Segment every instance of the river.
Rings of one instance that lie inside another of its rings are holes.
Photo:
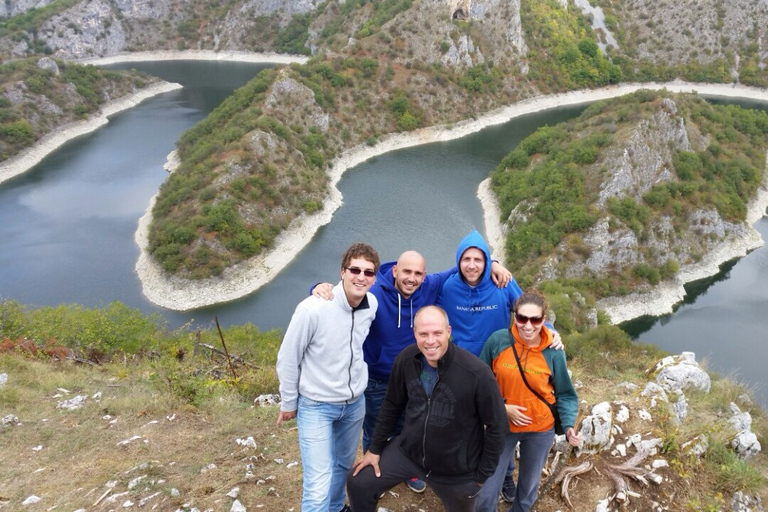
[[[28,172],[0,186],[0,297],[36,306],[76,303],[95,308],[116,300],[146,312],[160,312],[173,327],[192,322],[207,326],[216,315],[223,326],[251,322],[263,330],[285,327],[296,304],[307,295],[311,283],[338,280],[341,251],[354,241],[366,241],[377,247],[383,260],[393,259],[405,249],[417,249],[426,256],[429,271],[439,271],[453,264],[456,245],[471,228],[483,231],[482,209],[476,195],[477,185],[503,157],[538,126],[557,123],[579,114],[585,106],[564,107],[528,115],[460,139],[395,151],[368,161],[347,172],[339,184],[345,203],[276,279],[248,297],[224,304],[181,313],[162,309],[144,299],[134,267],[139,251],[132,239],[140,216],[167,174],[161,167],[180,135],[218,105],[224,98],[266,66],[232,62],[180,61],[114,65],[110,68],[136,68],[184,85],[183,89],[159,95],[113,117],[105,128],[66,144]],[[689,350],[709,359],[711,368],[726,374],[733,373],[751,385],[763,406],[768,406],[764,373],[756,365],[764,356],[764,348],[756,346],[768,326],[764,313],[768,278],[765,271],[768,252],[763,247],[744,258],[713,283],[705,284],[693,304],[681,307],[676,313],[659,321],[640,320],[626,327],[633,336],[673,352]],[[743,284],[721,289],[744,271],[747,284],[756,294],[743,295]],[[733,345],[734,332],[745,325],[748,332],[738,336],[746,341],[744,346]],[[717,331],[702,320],[711,319],[725,329],[723,337],[710,334]],[[742,298],[753,302],[753,309],[743,308]],[[764,238],[767,230],[765,218],[759,225]],[[721,314],[711,315],[714,306],[723,309]]]

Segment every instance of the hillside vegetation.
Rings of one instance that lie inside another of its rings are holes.
[[[301,469],[294,423],[276,427],[277,408],[264,395],[278,390],[274,366],[281,333],[263,332],[247,324],[218,331],[215,326],[200,331],[167,329],[158,317],[147,317],[116,302],[98,311],[71,306],[29,310],[14,302],[1,302],[0,307],[0,373],[7,378],[0,386],[0,438],[4,464],[0,465],[0,509],[38,511],[56,509],[105,511],[118,509],[193,510],[229,510],[234,499],[230,494],[237,486],[236,498],[249,510],[291,510],[297,508],[301,493]],[[677,425],[662,407],[654,407],[640,393],[648,377],[645,373],[663,354],[651,347],[636,345],[617,327],[607,325],[580,335],[559,324],[565,340],[569,363],[585,411],[602,401],[627,405],[632,412],[616,442],[633,435],[664,440],[653,460],[664,460],[668,465],[654,471],[663,477],[663,483],[644,486],[635,480],[629,483],[631,509],[652,511],[654,502],[671,510],[728,510],[737,491],[765,500],[766,457],[761,453],[748,462],[738,458],[728,446],[730,439],[727,419],[734,402],[752,414],[752,430],[764,440],[766,428],[764,412],[752,405],[747,392],[731,381],[713,375],[710,393],[687,392],[688,419]],[[593,512],[597,502],[612,494],[609,475],[591,471],[569,487],[573,510]],[[414,495],[401,484],[381,500],[379,505],[394,511],[443,510],[434,494]],[[557,484],[541,499],[539,510],[566,509]],[[622,461],[622,457],[605,453],[569,458],[569,465]],[[710,444],[704,456],[691,455],[683,445],[703,434]],[[640,421],[637,411],[646,408],[654,419]]]
[[[713,105],[694,95],[679,95],[641,90],[635,94],[591,105],[576,119],[556,126],[540,128],[509,154],[492,173],[493,186],[498,198],[507,230],[506,251],[510,267],[516,269],[516,277],[524,287],[544,280],[561,282],[595,298],[629,293],[672,278],[682,266],[696,262],[714,245],[721,244],[743,229],[748,202],[764,179],[766,152],[768,148],[768,113],[734,106]]]
[[[63,125],[85,119],[100,108],[105,102],[122,97],[157,81],[154,77],[136,71],[124,72],[110,71],[94,67],[44,59],[29,58],[0,64],[0,90],[5,91],[0,97],[0,161],[13,156],[22,150],[36,143],[39,139]]]

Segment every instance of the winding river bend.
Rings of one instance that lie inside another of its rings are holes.
[[[160,312],[173,327],[192,322],[206,325],[217,315],[223,325],[251,322],[264,330],[285,327],[296,304],[305,296],[311,283],[337,280],[339,255],[351,242],[366,241],[376,246],[384,260],[393,259],[404,249],[417,249],[427,257],[428,271],[438,271],[453,264],[456,244],[470,229],[483,229],[482,209],[475,195],[479,182],[517,143],[541,125],[558,123],[579,114],[586,105],[559,108],[525,116],[460,139],[400,150],[370,160],[345,173],[339,185],[345,203],[276,279],[248,297],[225,304],[181,313],[161,309],[144,299],[134,267],[139,252],[132,237],[149,200],[167,176],[161,165],[181,134],[204,117],[228,95],[266,66],[244,63],[195,61],[116,64],[112,68],[140,68],[164,79],[183,84],[185,88],[157,96],[113,117],[105,128],[64,145],[29,172],[0,186],[0,297],[39,306],[73,302],[94,308],[116,300],[146,312]],[[691,285],[698,291],[675,314],[659,319],[641,319],[625,326],[634,337],[676,353],[688,349],[709,360],[710,368],[750,383],[763,407],[768,407],[765,372],[760,367],[767,350],[761,342],[768,327],[768,249],[760,248],[708,281]],[[768,222],[765,218],[756,226],[766,238]]]

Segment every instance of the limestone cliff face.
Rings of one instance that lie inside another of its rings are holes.
[[[0,5],[0,17],[5,18],[16,16],[24,13],[32,9],[39,9],[53,2],[53,0],[7,0]]]
[[[597,222],[579,237],[568,237],[561,241],[545,262],[537,278],[544,280],[563,278],[602,278],[643,264],[658,269],[669,262],[680,268],[683,273],[720,248],[751,237],[751,226],[745,222],[725,219],[714,206],[705,204],[684,210],[683,215],[661,212],[650,216],[644,225],[631,226],[619,221],[609,209],[609,200],[630,197],[639,205],[645,204],[644,196],[656,185],[680,181],[673,166],[673,153],[681,151],[694,153],[704,151],[714,140],[713,134],[703,135],[697,125],[678,113],[675,99],[663,98],[654,113],[633,123],[614,126],[616,143],[611,144],[604,153],[584,174],[599,178],[599,191],[593,207],[598,216]],[[518,204],[508,220],[509,231],[514,231],[519,223],[525,223],[534,203],[529,201]],[[635,291],[650,290],[651,284],[641,281],[636,284]]]
[[[0,53],[15,57],[29,55],[34,48],[46,47],[56,58],[71,59],[113,55],[125,51],[173,50],[182,48],[237,51],[271,51],[276,28],[284,28],[295,14],[313,14],[306,48],[331,54],[358,42],[359,32],[374,14],[369,4],[341,14],[343,2],[321,2],[317,0],[234,0],[226,6],[176,0],[84,0],[53,16],[37,31],[27,29],[21,38],[17,32],[0,39]],[[692,62],[704,66],[719,62],[738,80],[740,73],[764,68],[768,61],[768,40],[763,32],[768,23],[768,3],[743,0],[728,2],[713,0],[662,2],[651,0],[614,0],[594,14],[597,8],[573,7],[563,0],[561,9],[583,14],[596,32],[602,49],[612,57],[623,56],[643,61],[676,65]],[[516,65],[523,75],[527,73],[528,35],[522,21],[520,0],[420,0],[384,24],[395,38],[387,43],[406,51],[392,57],[404,62],[438,63],[459,69],[490,62]],[[8,17],[51,4],[50,0],[10,0],[0,6],[0,17]],[[341,44],[320,40],[328,30],[338,31]],[[626,36],[618,43],[615,38],[620,30]],[[272,37],[263,38],[261,32],[273,30]],[[322,15],[316,12],[321,3],[325,6]]]

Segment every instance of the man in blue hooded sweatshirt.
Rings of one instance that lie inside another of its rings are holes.
[[[491,281],[491,270],[487,262],[491,260],[490,250],[485,240],[478,231],[474,230],[461,241],[456,252],[456,261],[459,272],[449,277],[444,284],[437,302],[448,314],[452,328],[453,342],[479,356],[485,342],[494,331],[509,326],[513,305],[523,292],[513,277],[505,287],[499,288]]]

